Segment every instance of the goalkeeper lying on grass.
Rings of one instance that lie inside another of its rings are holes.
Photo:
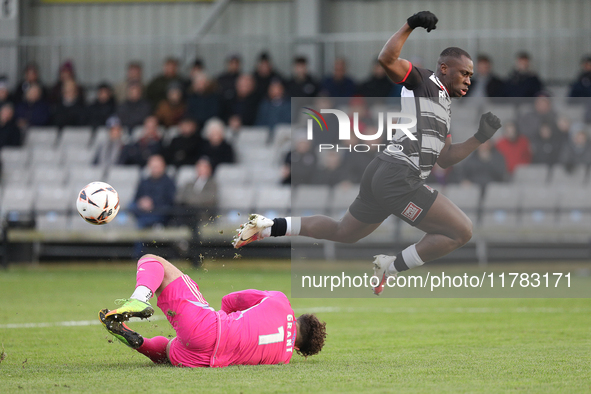
[[[116,310],[102,309],[98,316],[108,332],[125,344],[148,357],[155,363],[170,363],[175,366],[192,367],[223,367],[232,365],[281,364],[289,363],[294,350],[305,357],[321,352],[326,336],[325,323],[319,321],[313,314],[305,314],[295,318],[293,310],[285,294],[275,291],[246,290],[232,293],[223,297],[221,310],[215,311],[207,302],[194,281],[165,259],[154,255],[145,255],[138,262],[136,289],[129,300]],[[131,317],[148,318],[155,312],[149,302],[154,293],[158,299],[157,304],[174,328],[177,336],[170,340],[165,337],[144,338],[124,323]]]

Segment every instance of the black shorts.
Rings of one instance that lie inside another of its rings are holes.
[[[351,215],[361,222],[371,224],[381,222],[393,214],[413,226],[418,225],[431,207],[437,196],[438,192],[425,184],[423,180],[417,176],[409,166],[401,162],[392,162],[376,157],[367,167],[362,177],[359,194],[349,208]]]

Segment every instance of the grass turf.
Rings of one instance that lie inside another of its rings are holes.
[[[0,274],[0,355],[0,392],[360,392],[591,392],[591,299],[292,299],[296,314],[311,310],[327,323],[328,335],[326,347],[320,354],[307,360],[295,355],[289,365],[265,366],[236,366],[220,369],[185,369],[154,365],[146,358],[112,339],[100,325],[21,327],[26,323],[55,323],[71,321],[98,321],[96,315],[100,308],[114,308],[113,300],[130,296],[135,282],[135,264],[47,265],[36,267],[14,267]],[[222,295],[245,288],[274,289],[290,294],[289,264],[239,261],[208,262],[205,269],[196,270],[184,267],[184,271],[197,281],[209,302],[218,309]],[[173,330],[158,309],[156,316],[162,319],[149,322],[131,322],[130,326],[146,336],[173,335]]]

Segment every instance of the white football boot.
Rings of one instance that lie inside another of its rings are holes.
[[[270,227],[274,224],[273,220],[267,218],[258,214],[251,214],[248,221],[240,226],[237,230],[237,234],[233,237],[233,246],[237,249],[251,242],[264,238],[262,234],[263,230]]]
[[[388,277],[391,276],[397,276],[395,275],[387,275],[387,269],[396,258],[395,256],[382,255],[375,255],[373,263],[374,266],[372,275],[380,279],[378,286],[373,288],[374,295],[381,295]]]

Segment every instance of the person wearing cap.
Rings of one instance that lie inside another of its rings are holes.
[[[85,101],[85,92],[83,88],[77,83],[76,78],[75,68],[73,63],[71,60],[67,60],[60,66],[58,74],[58,79],[56,83],[52,88],[49,94],[49,100],[48,98],[50,104],[58,104],[62,101],[64,90],[64,84],[73,82],[75,84],[77,92],[76,97],[84,103]]]
[[[116,103],[111,85],[106,82],[102,82],[98,87],[97,92],[97,96],[95,102],[88,107],[88,124],[94,128],[104,125],[107,120],[116,112]]]
[[[262,52],[259,56],[253,76],[255,80],[256,92],[257,95],[261,100],[267,95],[271,82],[276,81],[283,81],[281,76],[274,68],[270,57],[267,52]]]
[[[101,166],[104,168],[109,167],[113,165],[120,164],[121,153],[125,144],[123,140],[123,129],[120,120],[117,116],[112,116],[106,120],[106,125],[109,130],[109,138],[98,145],[94,153],[93,164]]]
[[[236,93],[235,89],[236,81],[241,73],[241,58],[239,54],[231,54],[226,61],[226,71],[221,74],[217,77],[217,83],[219,88],[219,92],[223,100],[229,100],[233,98]]]

